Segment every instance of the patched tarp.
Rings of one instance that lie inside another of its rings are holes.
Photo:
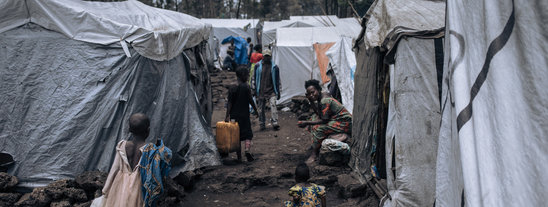
[[[435,179],[439,129],[441,116],[440,114],[438,72],[443,67],[436,67],[435,39],[404,38],[400,40],[397,46],[395,56],[395,64],[390,65],[390,94],[387,126],[386,131],[386,156],[387,170],[387,186],[392,199],[386,201],[385,206],[433,206],[435,197]]]
[[[439,139],[436,202],[436,206],[545,206],[548,199],[548,126],[548,50],[548,32],[547,21],[548,1],[498,0],[474,1],[468,2],[449,0],[447,4],[447,19],[446,34],[447,46],[446,59],[450,60],[444,77],[445,85],[442,99],[443,113],[442,129]]]
[[[378,123],[379,115],[379,109],[383,104],[381,88],[384,83],[383,78],[385,75],[383,61],[383,55],[378,47],[366,50],[362,39],[358,39],[356,50],[357,63],[355,75],[353,116],[352,132],[351,155],[349,166],[360,175],[359,177],[361,182],[364,184],[371,175],[370,171],[371,163],[375,162],[373,158],[374,153],[381,149],[384,152],[383,148],[376,149],[378,139],[384,140],[377,132],[380,127]],[[384,164],[384,159],[380,159],[383,161],[378,164]]]
[[[106,45],[121,42],[134,48],[137,53],[148,58],[160,61],[169,60],[181,54],[184,49],[195,47],[203,41],[208,39],[211,29],[211,25],[202,22],[196,18],[182,13],[151,7],[135,0],[116,2],[100,2],[65,0],[2,0],[0,4],[0,33],[23,25],[29,22],[37,24],[45,28],[59,32],[73,39],[85,42]]]
[[[182,53],[167,61],[156,61],[145,57],[130,48],[131,57],[127,57],[124,51],[118,44],[102,45],[75,40],[32,23],[28,23],[17,28],[0,33],[0,94],[0,150],[13,155],[17,164],[8,171],[19,178],[23,186],[36,186],[64,178],[71,178],[85,171],[92,170],[108,171],[115,154],[115,146],[121,139],[128,139],[128,119],[131,114],[139,112],[147,114],[151,120],[151,132],[149,141],[159,138],[163,138],[167,146],[173,150],[172,170],[170,175],[175,176],[180,172],[207,166],[220,164],[214,138],[205,117],[202,115],[192,79],[192,60]]]
[[[415,0],[375,0],[366,14],[367,19],[364,45],[368,48],[377,47],[382,47],[389,51],[396,45],[398,40],[403,36],[426,37],[442,37],[445,24],[445,1]]]

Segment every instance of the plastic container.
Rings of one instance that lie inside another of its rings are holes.
[[[240,142],[239,127],[238,123],[233,121],[229,122],[219,121],[216,125],[216,145],[220,153],[225,153],[236,152],[240,150]]]

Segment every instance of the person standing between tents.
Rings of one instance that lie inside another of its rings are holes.
[[[262,60],[255,64],[254,70],[254,74],[253,78],[252,83],[253,90],[258,100],[259,112],[260,130],[266,130],[265,123],[265,112],[267,100],[270,105],[271,113],[271,122],[274,129],[278,131],[279,127],[276,104],[276,101],[280,99],[281,88],[281,82],[280,78],[279,69],[272,60],[271,52],[269,49],[265,49],[263,53],[263,60]]]
[[[148,206],[152,206],[163,191],[163,184],[162,180],[168,175],[170,168],[171,150],[163,145],[162,140],[157,140],[157,146],[151,143],[146,144],[146,140],[149,135],[150,129],[150,122],[147,116],[141,113],[137,113],[130,116],[129,123],[129,131],[131,134],[131,140],[122,140],[117,144],[115,158],[102,190],[103,196],[93,201],[92,206],[133,206],[137,207]]]
[[[304,128],[310,126],[308,129],[313,136],[313,146],[312,144],[313,151],[306,162],[310,164],[315,161],[319,153],[322,142],[330,136],[339,137],[335,140],[343,142],[351,135],[352,127],[352,116],[342,104],[333,98],[321,92],[322,89],[318,80],[313,79],[305,82],[306,96],[310,102],[314,113],[308,121],[299,121],[297,126]]]
[[[223,66],[222,66],[224,70],[235,71],[237,64],[234,58],[234,50],[229,48],[227,51],[227,55],[224,60],[223,62]]]
[[[253,49],[254,49],[255,53],[254,51],[250,56],[250,64],[251,64],[249,77],[249,83],[251,86],[251,80],[253,79],[254,71],[255,64],[262,60],[263,58],[262,50],[261,45],[255,45]]]
[[[248,38],[247,36],[246,41],[248,45],[247,46],[248,62],[250,62],[250,59],[253,52],[254,44],[253,45],[252,40],[249,36]]]
[[[236,74],[238,79],[238,85],[234,86],[229,89],[228,100],[228,104],[226,114],[225,122],[227,122],[231,119],[235,119],[239,126],[240,136],[240,141],[245,141],[245,155],[248,162],[250,162],[254,160],[253,156],[251,155],[250,150],[252,143],[251,141],[253,137],[251,126],[249,107],[250,104],[256,112],[257,108],[252,98],[250,89],[247,81],[248,77],[248,70],[245,66],[241,66],[236,70]],[[241,161],[241,153],[239,150],[237,153],[238,160]]]

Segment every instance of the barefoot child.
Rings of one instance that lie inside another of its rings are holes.
[[[249,74],[247,68],[244,66],[237,68],[236,73],[238,80],[238,85],[233,87],[229,89],[228,100],[228,104],[225,121],[227,122],[231,119],[235,119],[239,126],[240,132],[240,141],[245,141],[245,155],[248,162],[254,161],[254,159],[250,152],[251,142],[253,136],[250,119],[249,105],[251,105],[256,112],[257,108],[253,100],[251,95],[251,91],[247,82]],[[237,152],[238,160],[241,160],[241,153],[240,151]]]
[[[297,167],[295,171],[295,179],[297,184],[290,188],[289,194],[292,198],[292,201],[286,201],[284,204],[285,207],[326,207],[325,187],[317,185],[313,183],[308,182],[309,177],[310,179],[309,168],[305,163],[300,163]]]

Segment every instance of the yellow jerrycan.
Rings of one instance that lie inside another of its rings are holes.
[[[240,142],[239,127],[238,123],[234,121],[228,122],[221,121],[216,123],[216,145],[220,153],[224,153],[237,152],[240,148]]]

